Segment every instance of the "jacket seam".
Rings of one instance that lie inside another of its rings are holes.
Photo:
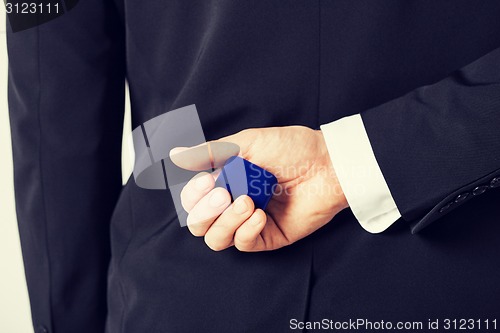
[[[52,285],[51,262],[49,240],[47,208],[47,203],[46,199],[43,172],[42,144],[43,130],[42,132],[41,109],[41,102],[42,98],[41,87],[42,78],[41,67],[41,35],[39,26],[36,27],[37,37],[37,53],[38,85],[37,108],[38,136],[39,136],[38,157],[38,165],[40,176],[40,191],[42,200],[41,200],[43,211],[44,226],[45,250],[47,257],[48,290],[49,316],[49,321],[51,321],[45,325],[51,326],[48,328],[53,331],[53,316],[52,311],[53,307],[52,300]],[[46,323],[38,323],[42,325]]]
[[[133,211],[132,200],[131,201],[132,192],[128,191],[127,193],[129,209],[130,209],[131,225],[131,229],[129,238],[126,246],[123,252],[117,262],[116,266],[119,273],[121,269],[122,262],[131,245],[136,226],[135,225],[135,220]],[[119,286],[121,296],[122,300],[122,306],[120,318],[119,331],[122,332],[124,331],[124,324],[126,309],[128,303],[122,278],[122,274],[118,273],[117,275],[117,279]]]

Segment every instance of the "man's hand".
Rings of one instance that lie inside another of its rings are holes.
[[[329,222],[337,213],[348,206],[346,199],[338,182],[321,132],[300,126],[291,126],[245,130],[208,144],[216,145],[221,142],[229,142],[240,146],[239,156],[273,173],[278,178],[278,184],[265,212],[260,209],[255,209],[252,199],[246,195],[238,197],[232,204],[229,192],[222,188],[213,188],[217,174],[200,173],[187,183],[181,194],[182,205],[188,213],[188,228],[192,234],[199,237],[203,236],[207,245],[217,252],[233,245],[241,251],[261,251],[278,249],[305,237]],[[192,159],[178,158],[187,148],[177,148],[171,151],[171,157],[174,163],[181,167],[195,171],[205,169],[208,164],[206,160],[202,168],[197,169]],[[221,166],[225,160],[238,152],[233,149],[226,149],[215,153],[213,159],[218,160],[217,166]]]

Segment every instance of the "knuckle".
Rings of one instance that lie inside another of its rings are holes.
[[[250,252],[253,248],[253,247],[245,245],[240,244],[235,242],[235,248],[241,252]]]
[[[205,238],[205,242],[208,247],[212,250],[217,252],[220,251],[224,250],[226,247],[222,242],[211,240],[210,238],[206,237]]]
[[[201,237],[205,235],[205,231],[198,225],[193,225],[195,224],[189,225],[188,223],[188,228],[192,235],[196,237]]]
[[[181,198],[181,204],[183,209],[188,213],[189,213],[191,209],[191,205],[184,199]]]
[[[186,185],[182,190],[180,194],[181,204],[183,208],[186,212],[189,212],[190,207],[189,206],[186,194]]]
[[[244,237],[240,235],[236,235],[234,240],[235,246],[239,251],[248,251],[252,249],[255,243],[255,239],[245,236]]]

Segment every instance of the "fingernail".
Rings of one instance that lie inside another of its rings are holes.
[[[205,175],[198,177],[195,181],[195,185],[198,190],[204,190],[208,189],[211,185],[211,183],[209,177],[211,175]]]
[[[210,206],[216,208],[224,205],[227,204],[227,196],[221,191],[214,191],[211,196],[209,200],[209,202]]]
[[[241,214],[245,213],[248,209],[248,205],[245,200],[244,197],[239,197],[241,198],[237,198],[235,202],[234,201],[233,209],[237,214]]]
[[[260,216],[260,215],[255,214],[250,218],[249,223],[256,226],[257,225],[259,225],[262,221],[261,217]]]

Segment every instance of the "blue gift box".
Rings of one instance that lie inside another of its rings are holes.
[[[227,160],[222,169],[220,174],[215,183],[215,187],[221,187],[226,188],[231,195],[233,201],[241,195],[248,195],[254,202],[256,208],[265,209],[270,200],[273,195],[275,187],[277,184],[277,178],[270,172],[240,157],[234,156]]]

